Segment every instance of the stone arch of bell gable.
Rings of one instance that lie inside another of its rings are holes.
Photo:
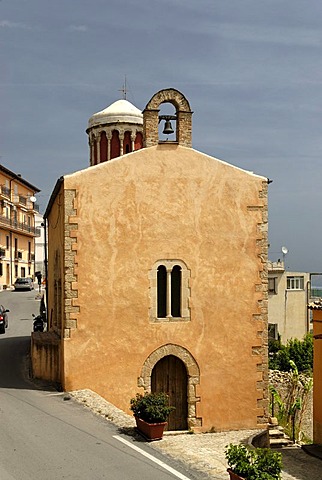
[[[169,103],[173,104],[176,109],[180,111],[191,112],[191,109],[188,101],[182,93],[175,89],[171,88],[161,90],[155,94],[153,96],[148,103],[145,108],[145,110],[154,110],[159,108],[162,103]]]
[[[192,144],[192,112],[188,101],[182,93],[175,89],[171,88],[167,89],[161,90],[155,94],[147,104],[143,112],[143,143],[145,147],[149,147],[163,143],[168,143],[159,139],[158,124],[159,126],[159,106],[163,103],[170,103],[175,107],[176,113],[176,139],[174,143],[191,148]]]
[[[179,358],[184,364],[187,370],[188,390],[187,394],[188,400],[188,424],[190,429],[196,426],[201,426],[201,419],[196,416],[196,404],[200,401],[200,397],[197,396],[196,388],[200,383],[200,370],[196,361],[190,352],[185,348],[175,344],[166,344],[153,351],[146,359],[142,367],[141,374],[138,380],[138,386],[143,387],[145,392],[151,392],[151,377],[154,366],[163,358],[170,355],[173,355]]]

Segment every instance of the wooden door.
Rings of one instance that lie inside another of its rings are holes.
[[[166,392],[169,396],[170,405],[174,406],[175,410],[169,415],[167,430],[187,430],[188,401],[187,403],[187,371],[185,365],[177,356],[170,355],[163,358],[157,363],[153,369],[151,379],[151,392]]]

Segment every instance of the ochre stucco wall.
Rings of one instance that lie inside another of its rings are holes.
[[[314,338],[314,356],[313,379],[314,383],[313,398],[313,439],[314,443],[318,444],[322,444],[322,310],[313,310],[313,331],[314,337],[321,335],[321,338]]]
[[[144,363],[152,352],[164,345],[178,345],[189,352],[200,368],[200,383],[197,387],[197,417],[202,419],[202,430],[216,429],[255,428],[262,417],[265,422],[267,371],[267,265],[267,204],[265,179],[251,174],[188,148],[164,144],[142,150],[64,177],[64,191],[75,191],[75,213],[68,219],[73,228],[76,282],[72,282],[72,306],[80,311],[68,316],[63,311],[63,319],[74,318],[73,327],[65,330],[63,387],[67,390],[90,388],[124,411],[128,411],[130,397],[142,391],[137,385]],[[163,259],[175,259],[184,261],[190,271],[190,302],[191,320],[187,322],[150,322],[149,273],[155,262]],[[60,196],[52,210],[57,213],[62,203]],[[51,241],[60,242],[58,234]]]

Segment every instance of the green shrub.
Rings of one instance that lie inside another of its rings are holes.
[[[251,449],[241,444],[237,445],[231,444],[226,447],[225,455],[229,466],[233,472],[247,480],[279,480],[282,468],[282,457],[280,453],[264,448]]]
[[[169,405],[169,398],[167,394],[163,392],[157,393],[147,393],[147,391],[144,395],[140,394],[136,394],[136,397],[130,400],[130,408],[136,416],[148,423],[158,423],[167,421],[168,415],[176,408]]]

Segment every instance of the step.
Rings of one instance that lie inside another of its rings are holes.
[[[282,432],[284,431],[284,428],[282,426],[276,425],[268,425],[268,430],[269,432],[273,431],[278,430]]]
[[[285,436],[283,429],[276,429],[278,428],[269,430],[269,437],[272,438],[284,438]]]
[[[270,439],[270,448],[280,448],[292,445],[292,444],[291,440],[286,437],[282,438],[274,438]]]

